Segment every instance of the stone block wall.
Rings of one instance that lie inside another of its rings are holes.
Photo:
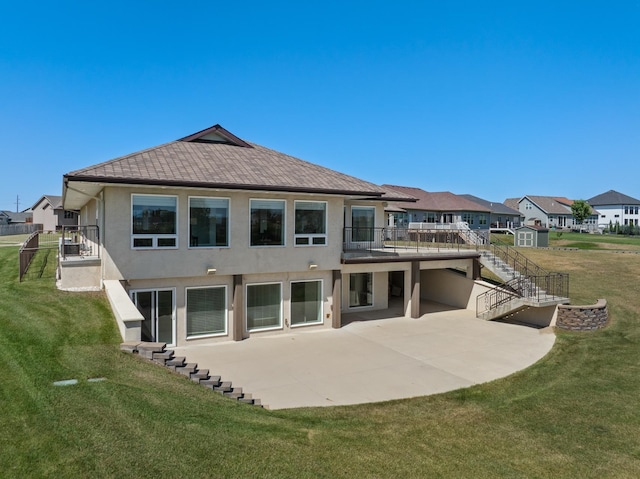
[[[598,299],[596,303],[592,305],[581,306],[563,305],[559,305],[557,313],[556,326],[561,329],[575,331],[590,331],[602,328],[608,323],[608,312],[606,299]]]

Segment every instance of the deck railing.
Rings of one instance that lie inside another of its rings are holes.
[[[100,242],[99,229],[97,225],[84,225],[82,226],[64,226],[62,232],[62,237],[60,243],[60,256],[62,260],[66,260],[75,257],[89,256],[99,258],[100,256]]]
[[[371,228],[345,227],[343,237],[343,251],[384,251],[394,252],[403,251],[407,252],[414,251],[418,252],[424,250],[449,250],[478,249],[489,242],[489,230],[471,230],[467,228],[461,228],[454,224],[435,224],[417,223],[415,228],[413,222],[409,228],[386,227],[382,228]]]

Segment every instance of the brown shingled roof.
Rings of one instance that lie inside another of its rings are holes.
[[[467,199],[449,192],[427,192],[419,188],[390,185],[384,184],[383,188],[394,190],[415,197],[418,201],[410,206],[404,207],[419,210],[439,212],[456,211],[468,211],[483,212],[490,213],[489,209]]]
[[[111,183],[204,187],[340,194],[349,194],[379,197],[386,191],[374,184],[258,145],[241,140],[217,125],[185,138],[65,174],[65,180]]]

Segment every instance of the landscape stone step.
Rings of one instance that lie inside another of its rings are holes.
[[[163,365],[165,364],[167,360],[169,360],[173,359],[174,355],[174,351],[172,350],[164,350],[166,351],[158,352],[154,352],[152,355],[152,360],[157,363]]]
[[[199,382],[201,383],[200,384],[213,390],[213,389],[221,384],[221,377],[219,376],[210,376],[209,379],[204,380]]]
[[[179,373],[189,377],[196,371],[197,367],[197,363],[188,363],[183,366],[179,367],[176,367],[175,371]]]
[[[192,373],[191,375],[191,379],[195,382],[200,382],[209,378],[209,370],[207,369],[199,369]]]
[[[175,357],[172,359],[168,360],[165,362],[165,366],[172,368],[175,372],[175,368],[184,366],[186,359],[185,357]]]
[[[134,341],[120,343],[120,348],[122,351],[129,352],[133,354],[137,353],[142,357],[188,377],[193,381],[198,383],[221,394],[226,397],[248,404],[264,408],[259,398],[253,398],[251,394],[243,393],[242,388],[238,387],[233,387],[230,381],[222,381],[220,376],[210,376],[208,369],[198,369],[197,363],[187,363],[185,357],[174,357],[174,350],[166,350],[166,343]]]
[[[232,383],[227,381],[223,382],[221,382],[218,386],[214,387],[213,390],[220,393],[228,392],[232,391]]]
[[[243,397],[243,393],[242,388],[232,388],[231,391],[227,391],[223,393],[224,396],[235,399],[239,400]]]

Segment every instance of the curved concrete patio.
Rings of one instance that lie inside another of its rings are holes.
[[[555,336],[551,330],[497,322],[487,322],[477,319],[471,310],[445,310],[426,314],[417,320],[401,317],[360,321],[358,317],[351,317],[352,322],[337,330],[317,330],[301,328],[295,334],[255,335],[245,341],[173,348],[177,355],[182,356],[239,387],[259,399],[271,409],[358,404],[427,395],[458,389],[504,377],[529,366],[545,356],[554,344]]]

